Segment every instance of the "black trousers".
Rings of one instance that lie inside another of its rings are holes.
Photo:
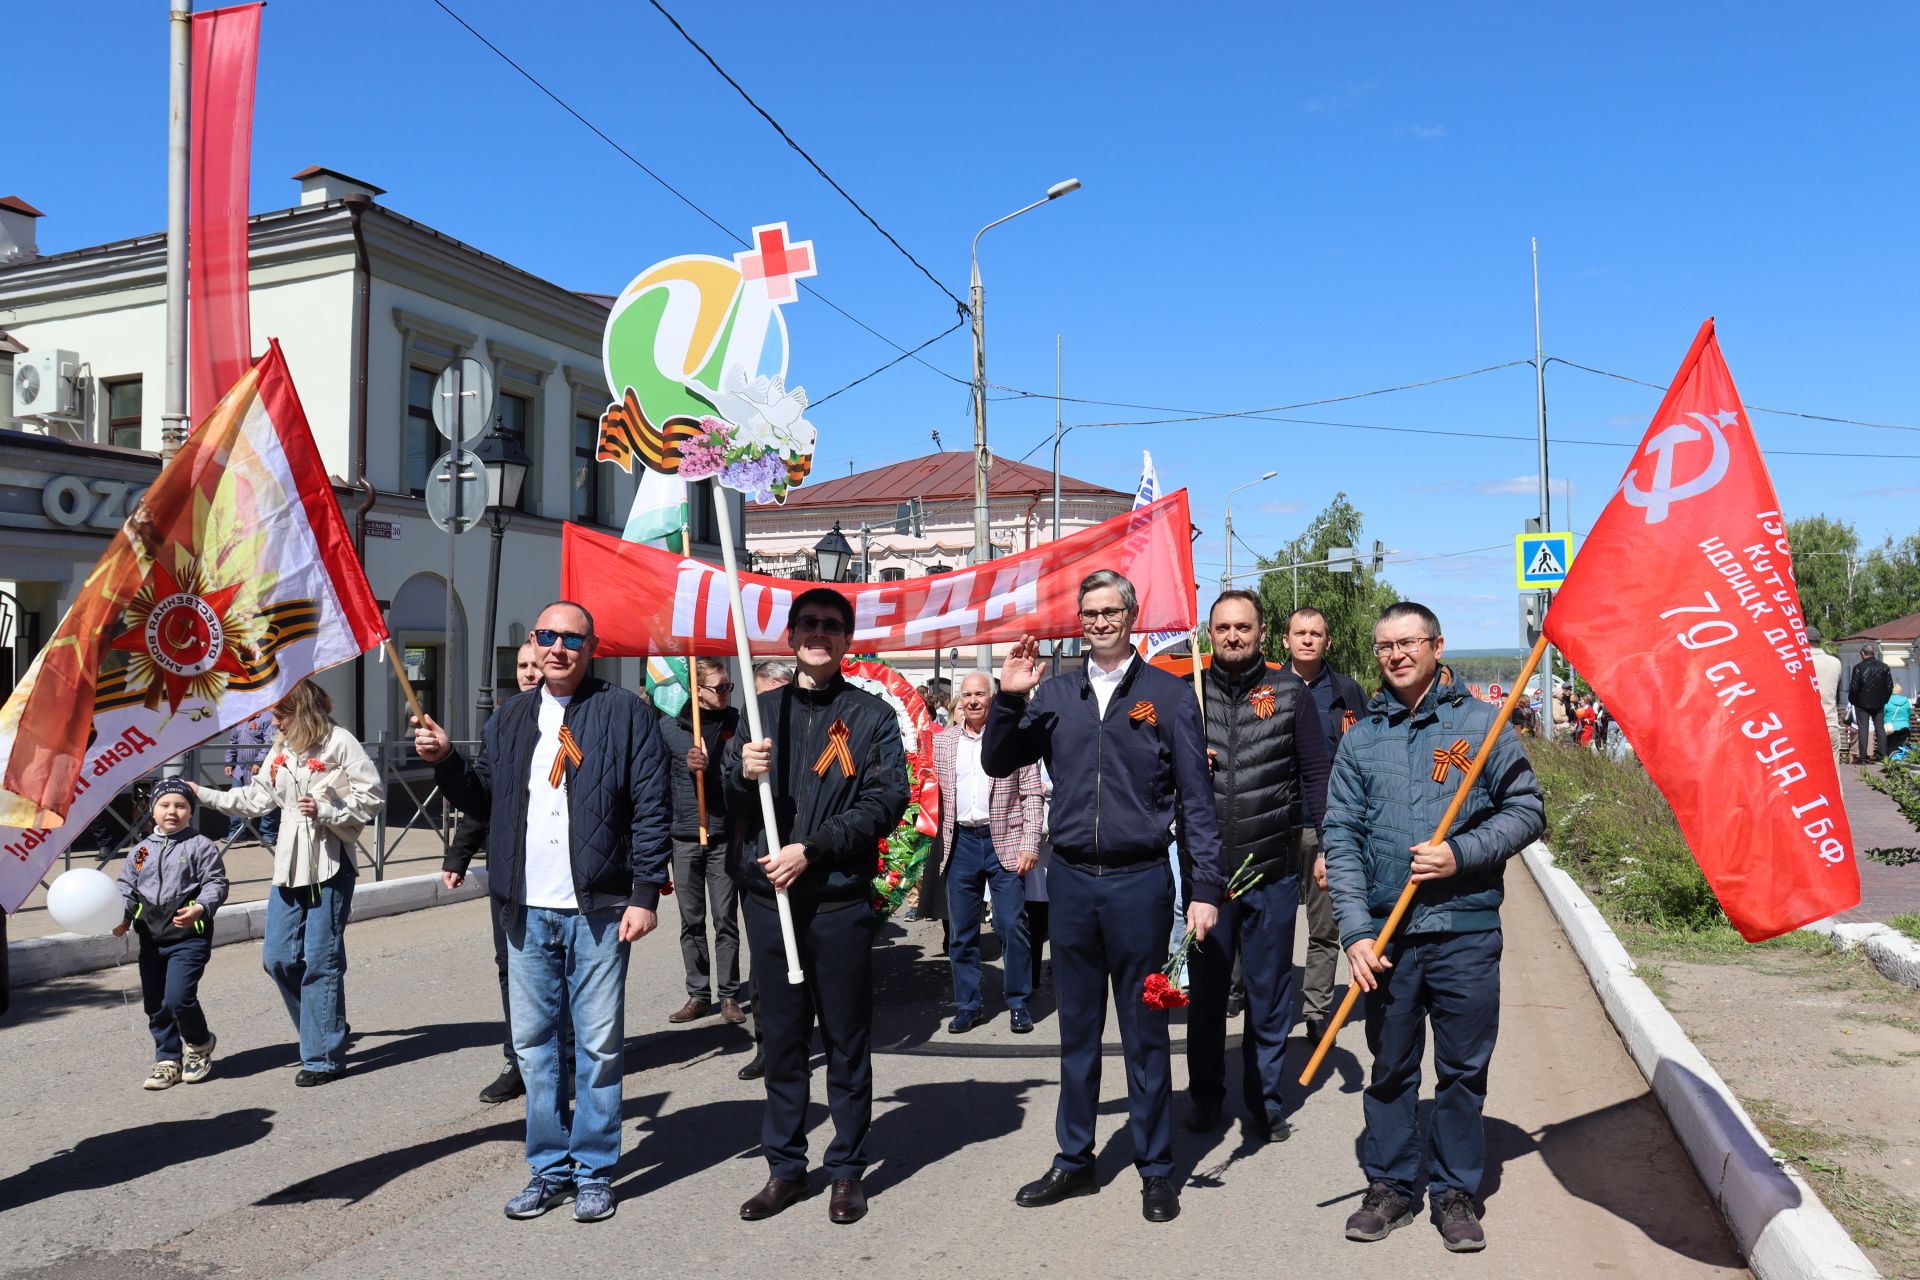
[[[1283,1080],[1286,1045],[1293,1014],[1297,973],[1292,962],[1300,882],[1295,874],[1258,886],[1221,906],[1218,925],[1196,946],[1191,958],[1191,1002],[1187,1025],[1189,1092],[1196,1103],[1221,1103],[1225,1096],[1226,1005],[1236,959],[1244,973],[1246,1001],[1242,1043],[1242,1097],[1251,1119],[1270,1123],[1284,1116]]]
[[[1141,1000],[1145,979],[1167,962],[1173,896],[1172,870],[1164,859],[1138,870],[1100,873],[1060,858],[1057,851],[1049,876],[1054,985],[1062,1054],[1062,1081],[1056,1123],[1059,1150],[1054,1167],[1074,1173],[1092,1170],[1102,1062],[1102,1046],[1109,987],[1116,1005],[1127,1078],[1130,1132],[1141,1177],[1170,1176],[1173,1170],[1168,1012],[1149,1008]]]
[[[792,911],[804,983],[790,984],[777,911],[771,902],[746,893],[744,903],[758,1024],[763,1046],[766,1098],[761,1141],[773,1177],[798,1182],[807,1174],[806,1114],[810,1098],[809,1048],[814,1022],[818,1019],[826,1056],[827,1103],[835,1132],[822,1161],[829,1179],[861,1178],[868,1163],[866,1141],[871,1125],[873,1088],[871,1059],[873,914],[865,900],[824,904],[793,900]]]
[[[138,961],[144,1003],[156,1049],[156,1061],[181,1061],[184,1044],[204,1045],[212,1036],[197,997],[198,984],[211,953],[211,938],[202,934],[158,946],[142,931]]]
[[[1029,900],[1024,906],[1027,928],[1031,967],[1030,991],[1037,991],[1041,983],[1043,960],[1043,952],[1049,937],[1049,902],[1045,900]]]
[[[509,907],[502,898],[490,897],[489,902],[493,951],[498,975],[503,1023],[503,1053],[508,1063],[518,1063],[513,1045],[511,1007],[509,992],[505,919]]]

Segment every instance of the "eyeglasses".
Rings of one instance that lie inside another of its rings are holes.
[[[724,681],[720,683],[702,686],[708,691],[718,694],[729,694],[736,688],[732,681]]]
[[[790,628],[796,632],[810,632],[830,636],[844,635],[847,629],[843,620],[837,617],[827,618],[810,615],[806,615],[794,619]]]
[[[1422,644],[1431,643],[1435,637],[1421,636],[1392,641],[1378,642],[1371,647],[1376,657],[1385,657],[1395,653],[1410,654],[1416,653]]]
[[[1084,625],[1095,625],[1102,622],[1113,622],[1118,621],[1124,617],[1127,611],[1123,608],[1108,608],[1096,610],[1079,610],[1079,616]]]
[[[551,648],[558,641],[568,652],[580,652],[592,637],[581,633],[559,631],[552,629],[541,628],[534,631],[533,636],[536,643],[543,648]]]

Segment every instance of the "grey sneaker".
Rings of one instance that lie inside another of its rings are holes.
[[[181,1070],[181,1080],[186,1083],[198,1083],[207,1079],[211,1071],[211,1060],[217,1045],[217,1036],[210,1033],[208,1041],[202,1045],[185,1045],[184,1058]]]
[[[604,1183],[583,1183],[578,1185],[576,1194],[574,1216],[576,1222],[596,1222],[612,1217],[616,1210],[616,1201],[609,1185]]]
[[[1366,1242],[1382,1240],[1392,1231],[1413,1221],[1415,1212],[1411,1199],[1383,1183],[1375,1182],[1368,1188],[1360,1208],[1347,1219],[1345,1234],[1347,1239]]]
[[[504,1210],[507,1217],[518,1220],[537,1218],[552,1209],[575,1198],[575,1188],[571,1182],[534,1175],[524,1190],[506,1203]]]
[[[1442,1193],[1433,1201],[1430,1216],[1442,1237],[1446,1249],[1455,1252],[1475,1252],[1485,1248],[1485,1237],[1470,1196],[1466,1192],[1454,1189]]]
[[[179,1063],[169,1060],[155,1061],[149,1074],[142,1084],[143,1088],[150,1091],[156,1091],[170,1088],[181,1081],[181,1067]]]

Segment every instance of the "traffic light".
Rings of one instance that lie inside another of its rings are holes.
[[[1372,572],[1379,573],[1383,568],[1387,549],[1383,541],[1376,539],[1373,545],[1373,551],[1371,563]]]
[[[1520,593],[1519,601],[1521,628],[1524,645],[1530,649],[1538,641],[1546,609],[1547,593],[1536,591]]]

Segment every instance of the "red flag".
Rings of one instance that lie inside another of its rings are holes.
[[[250,331],[248,233],[250,153],[261,3],[195,13],[192,28],[189,238],[191,419],[196,426],[209,415],[220,398],[253,364]]]
[[[1834,759],[1812,672],[1783,515],[1709,318],[1703,325],[1613,498],[1586,540],[1546,620],[1546,632],[1601,695],[1674,810],[1683,834],[1731,922],[1748,941],[1759,941],[1850,908],[1860,900],[1860,881]]]

